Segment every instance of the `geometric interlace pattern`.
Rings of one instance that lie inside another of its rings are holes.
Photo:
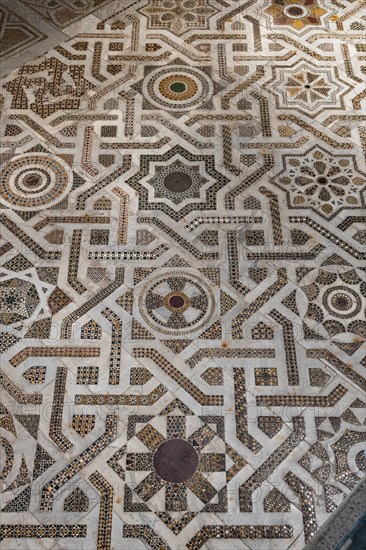
[[[2,543],[6,549],[124,550],[129,548],[301,550],[365,473],[365,344],[366,258],[365,173],[365,6],[362,0],[150,0],[42,2],[23,0],[23,11],[2,8],[2,53],[16,61],[1,82],[1,239],[0,305],[3,403],[0,410]],[[36,20],[44,21],[48,34],[34,26]]]

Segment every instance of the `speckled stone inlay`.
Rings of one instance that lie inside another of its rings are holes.
[[[0,5],[0,208],[0,347],[1,547],[8,549],[120,550],[147,548],[154,550],[303,550],[364,475],[366,430],[366,240],[365,21],[363,0],[18,0]]]

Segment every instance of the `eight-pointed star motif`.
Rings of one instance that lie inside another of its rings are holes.
[[[217,8],[213,8],[209,0],[151,0],[145,5],[139,11],[148,18],[148,28],[163,30],[167,30],[179,36],[190,30],[207,29],[210,17],[218,12]]]
[[[331,219],[345,208],[359,208],[365,206],[364,187],[366,183],[365,174],[359,170],[354,155],[335,155],[319,146],[314,146],[302,155],[294,154],[283,156],[283,169],[270,180],[286,192],[289,208],[310,208],[325,218]]]
[[[273,21],[275,25],[282,25],[291,27],[296,30],[300,31],[309,26],[320,25],[322,24],[321,18],[327,11],[319,6],[316,0],[272,0],[272,5],[263,11],[273,17]]]
[[[138,193],[140,210],[161,210],[175,221],[179,221],[192,211],[207,211],[216,209],[217,192],[229,182],[228,178],[215,169],[214,155],[194,155],[180,145],[176,145],[164,154],[140,155],[140,170],[125,182]]]
[[[326,68],[317,66],[308,61],[299,60],[290,66],[272,66],[272,78],[264,84],[268,90],[274,95],[277,109],[287,109],[291,108],[304,113],[313,118],[326,109],[344,109],[344,97],[350,90],[350,85],[340,78],[337,67],[332,67]]]

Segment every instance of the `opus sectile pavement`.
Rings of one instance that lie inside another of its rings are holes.
[[[0,410],[2,548],[42,550],[209,549],[230,550],[301,550],[365,473],[365,265],[366,223],[365,203],[366,95],[365,2],[360,0],[87,0],[4,2],[1,8],[1,206],[0,339],[2,404]]]

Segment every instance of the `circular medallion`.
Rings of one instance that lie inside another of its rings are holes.
[[[190,77],[183,75],[172,75],[167,77],[160,80],[159,85],[159,90],[162,96],[170,100],[181,101],[189,99],[193,97],[197,94],[198,86],[194,79]]]
[[[171,92],[181,94],[187,90],[187,86],[182,80],[180,81],[175,81],[169,85],[169,88]]]
[[[154,456],[154,468],[159,476],[166,481],[173,483],[180,483],[189,480],[194,474],[198,466],[199,459],[196,451],[192,445],[186,441],[181,439],[172,439],[162,443],[158,448]]]
[[[29,173],[31,174],[26,174],[26,175],[23,179],[23,186],[27,189],[33,190],[39,188],[39,187],[42,183],[42,178],[40,174],[34,173]]]
[[[294,4],[290,5],[286,5],[283,9],[283,11],[284,15],[290,18],[297,19],[306,17],[309,13],[308,9],[304,6],[299,4]]]
[[[361,299],[354,290],[347,287],[338,286],[327,289],[323,297],[323,304],[329,313],[337,317],[347,319],[355,316],[361,311]]]
[[[171,66],[163,69],[159,68],[150,73],[143,83],[143,92],[145,96],[154,107],[166,110],[183,111],[193,108],[197,108],[209,101],[213,93],[213,83],[207,74],[199,69],[178,65],[180,66]]]
[[[183,172],[173,172],[164,177],[163,183],[164,187],[170,191],[174,193],[179,193],[184,192],[190,189],[193,183],[192,177],[188,174]]]
[[[200,330],[211,318],[215,309],[215,301],[213,293],[209,286],[200,278],[195,275],[184,272],[168,272],[153,279],[143,287],[139,299],[139,309],[142,317],[149,326],[162,333],[178,336]]]
[[[30,153],[19,155],[4,163],[0,173],[0,194],[4,205],[10,208],[21,210],[41,210],[52,206],[64,198],[70,190],[72,185],[72,173],[69,166],[65,162],[58,158],[45,153]]]
[[[172,312],[182,312],[186,311],[190,304],[189,298],[182,292],[173,291],[167,295],[163,299],[165,307]]]

